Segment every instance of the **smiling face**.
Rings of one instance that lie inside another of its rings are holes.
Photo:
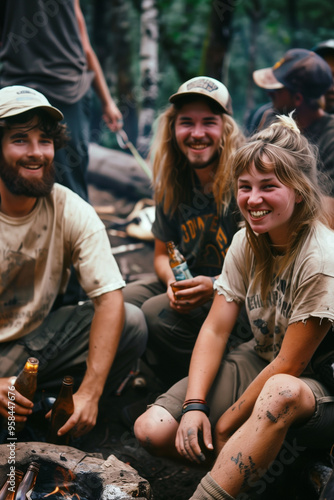
[[[202,169],[214,164],[218,157],[222,140],[223,128],[223,120],[221,115],[213,113],[209,106],[204,99],[184,104],[181,108],[176,118],[175,125],[175,136],[178,147],[187,159],[190,165],[195,169]]]
[[[41,130],[38,125],[38,118],[34,117],[29,123],[23,124],[18,124],[4,129],[1,145],[0,174],[4,187],[11,193],[15,195],[31,197],[38,197],[47,195],[51,191],[54,181],[54,167],[53,163],[54,155],[54,141]]]
[[[287,244],[289,236],[289,225],[295,208],[295,204],[301,201],[300,196],[296,194],[295,190],[281,183],[276,176],[273,169],[270,169],[266,172],[259,172],[252,163],[249,170],[244,170],[238,179],[237,190],[237,201],[242,214],[248,223],[253,231],[259,234],[268,233],[273,244],[279,249],[284,250]]]

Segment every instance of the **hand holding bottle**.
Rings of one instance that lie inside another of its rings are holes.
[[[15,388],[13,384],[15,377],[8,377],[4,378],[0,378],[0,415],[4,417],[7,422],[8,416],[8,410],[13,408],[13,402],[15,405],[15,417],[16,422],[24,422],[28,415],[32,414],[33,403],[28,399],[20,394]]]
[[[187,313],[193,309],[202,305],[212,299],[213,295],[213,279],[210,277],[201,275],[190,279],[169,283],[167,294],[170,300],[170,307],[181,313]]]
[[[75,438],[85,434],[91,430],[95,426],[98,413],[98,400],[93,394],[89,394],[80,388],[77,392],[73,394],[74,412],[62,427],[58,431],[58,435],[62,436],[70,432],[73,437]],[[51,410],[46,414],[46,418],[50,418],[52,410]]]

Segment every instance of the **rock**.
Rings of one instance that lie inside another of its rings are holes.
[[[143,198],[151,198],[153,193],[150,179],[132,155],[114,149],[106,148],[92,142],[89,147],[88,182],[104,189],[110,190],[121,196],[125,196],[130,199],[137,200]]]
[[[59,446],[41,442],[17,443],[14,440],[10,457],[14,459],[14,467],[25,472],[29,464],[34,461],[40,464],[40,475],[45,470],[50,476],[50,467],[67,471],[75,474],[75,484],[77,488],[89,493],[89,498],[102,500],[142,498],[143,499],[152,499],[151,489],[148,481],[140,477],[135,469],[111,455],[105,460],[98,454],[86,453],[69,446]],[[9,445],[0,445],[0,486],[4,483],[10,470],[9,453]],[[35,488],[37,493],[38,488],[38,478]]]

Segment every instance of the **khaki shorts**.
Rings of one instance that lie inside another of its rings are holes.
[[[207,401],[210,408],[210,422],[214,428],[220,417],[242,394],[249,385],[268,363],[257,355],[254,349],[255,341],[252,340],[239,346],[224,357],[215,381],[207,397]],[[330,447],[334,442],[334,395],[321,383],[311,378],[300,377],[304,382],[308,384],[314,394],[316,401],[316,412],[306,424],[290,429],[289,434],[293,437],[298,437],[298,442],[308,447]],[[185,397],[187,388],[188,378],[184,378],[173,386],[165,393],[158,397],[154,404],[165,408],[178,422],[181,418],[182,407]]]

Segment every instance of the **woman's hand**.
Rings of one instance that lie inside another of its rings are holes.
[[[207,416],[201,411],[189,411],[183,415],[177,432],[175,444],[177,450],[180,455],[194,462],[202,463],[206,458],[200,447],[199,440],[199,435],[202,434],[204,445],[209,450],[213,450],[211,430],[211,425]]]

